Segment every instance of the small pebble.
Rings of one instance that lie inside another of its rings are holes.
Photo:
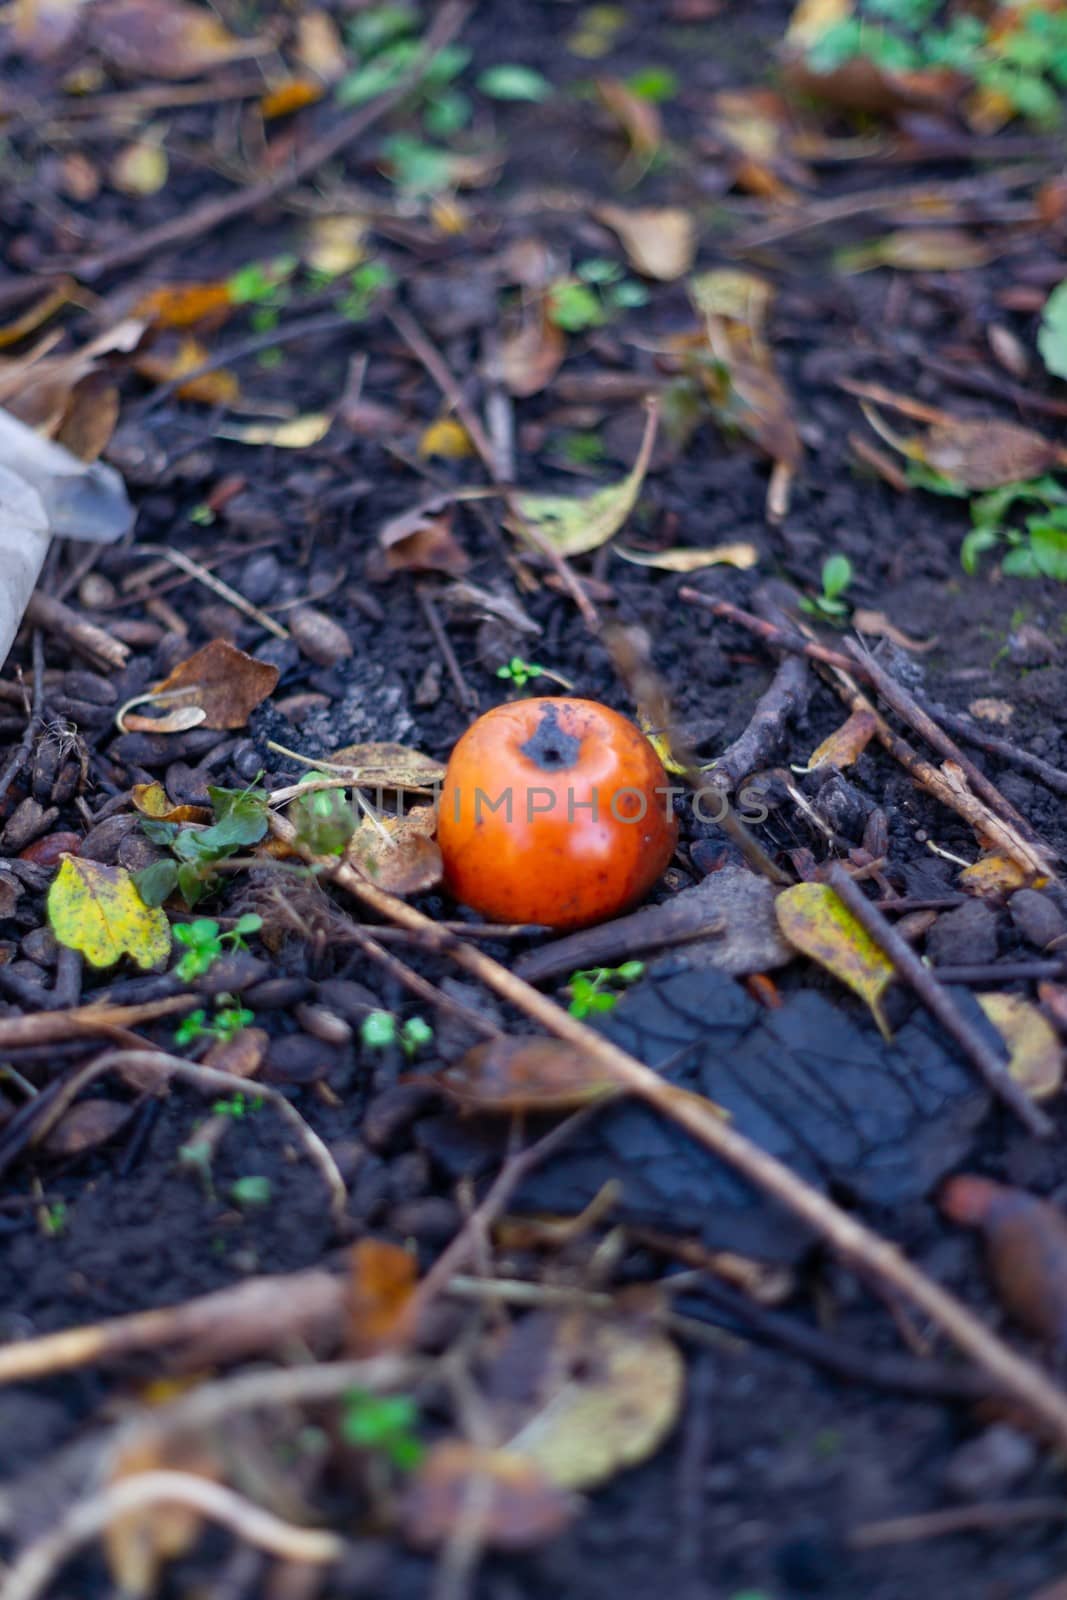
[[[988,963],[996,958],[998,946],[995,912],[979,900],[971,900],[941,915],[927,937],[926,953],[935,966]]]
[[[369,1147],[378,1152],[385,1152],[399,1144],[402,1137],[427,1106],[439,1098],[431,1088],[413,1083],[393,1085],[371,1099],[364,1113],[361,1130],[363,1138]]]
[[[997,1423],[959,1447],[950,1458],[945,1470],[945,1488],[953,1496],[962,1500],[979,1502],[998,1498],[1014,1487],[1033,1467],[1037,1458],[1037,1446],[1029,1437],[1005,1424]]]
[[[1040,950],[1045,950],[1056,941],[1067,937],[1067,920],[1061,910],[1047,894],[1031,889],[1020,889],[1009,900],[1009,909],[1014,925],[1026,939]]]

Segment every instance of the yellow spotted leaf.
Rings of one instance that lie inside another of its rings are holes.
[[[961,871],[958,878],[960,888],[979,897],[998,897],[1009,893],[1032,882],[1019,863],[1004,855],[992,854],[983,857]]]
[[[1009,1069],[1011,1075],[1034,1100],[1046,1099],[1057,1093],[1062,1086],[1064,1065],[1063,1052],[1056,1030],[1037,1006],[1018,995],[991,993],[976,997],[983,1011],[1006,1043],[1010,1054]]]
[[[544,1364],[533,1405],[505,1445],[535,1464],[551,1483],[568,1490],[589,1488],[648,1458],[658,1449],[676,1422],[684,1391],[684,1363],[675,1345],[658,1329],[620,1320],[593,1320],[585,1311],[542,1320],[538,1327],[540,1353]],[[533,1328],[526,1327],[526,1336],[532,1340]]]
[[[894,968],[882,950],[859,924],[829,885],[806,882],[784,889],[775,902],[777,918],[782,934],[794,947],[824,967],[866,1002],[883,1036],[888,1039],[890,1032],[881,1004],[885,990],[894,976]]]
[[[81,952],[93,967],[111,966],[127,953],[139,967],[148,970],[164,962],[172,949],[169,921],[162,909],[147,907],[126,869],[65,855],[47,897],[47,915],[58,943]]]
[[[650,406],[644,434],[633,469],[621,482],[584,498],[559,495],[518,494],[514,498],[514,504],[525,525],[534,530],[561,555],[572,557],[590,552],[602,546],[619,531],[632,511],[641,487],[652,451],[657,423],[657,410]]]

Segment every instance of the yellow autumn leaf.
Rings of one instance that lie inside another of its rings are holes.
[[[780,930],[790,944],[825,968],[866,1002],[883,1036],[889,1040],[891,1034],[881,1006],[882,996],[894,976],[894,968],[887,956],[856,920],[829,885],[805,881],[784,890],[774,903]]]
[[[620,483],[603,489],[588,497],[520,493],[514,496],[513,503],[521,518],[562,555],[570,557],[588,553],[600,547],[620,530],[633,509],[651,456],[657,424],[657,409],[650,404],[644,435],[633,469]]]
[[[983,856],[960,872],[958,882],[960,888],[979,897],[998,897],[1011,892],[1032,882],[1020,864],[1007,856],[995,853]]]
[[[277,422],[238,424],[217,429],[216,436],[251,445],[270,445],[278,448],[303,449],[320,442],[327,434],[334,418],[329,413],[309,413]]]
[[[1010,1054],[1009,1072],[1034,1100],[1047,1099],[1058,1092],[1063,1082],[1063,1051],[1056,1030],[1037,1006],[1018,995],[991,993],[976,996],[983,1011],[1007,1045]]]
[[[163,910],[146,906],[127,869],[65,855],[47,896],[47,917],[58,943],[81,952],[93,967],[109,967],[127,953],[140,968],[148,970],[167,960],[172,944],[169,922]]]
[[[436,457],[447,460],[459,460],[473,455],[473,446],[465,428],[454,418],[443,416],[427,427],[419,441],[418,454],[423,457]]]
[[[758,551],[753,544],[746,542],[734,542],[716,546],[699,548],[681,547],[649,552],[635,550],[616,544],[613,552],[628,562],[660,570],[685,574],[716,565],[728,565],[745,571],[758,563]]]
[[[841,770],[853,764],[863,752],[876,732],[877,720],[873,712],[861,709],[852,713],[847,720],[825,739],[810,756],[807,768],[802,770],[810,771],[823,766],[831,766]]]

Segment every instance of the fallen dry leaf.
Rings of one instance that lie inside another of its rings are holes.
[[[166,793],[164,786],[157,781],[145,784],[135,784],[131,790],[131,799],[135,808],[143,815],[155,820],[166,822],[208,824],[212,821],[213,813],[209,807],[172,803]]]
[[[865,415],[877,433],[900,452],[968,490],[985,490],[1036,477],[1067,461],[1067,449],[1026,428],[1012,423],[951,418],[931,425],[926,432],[906,439],[890,428],[869,403],[861,405]]]
[[[390,742],[372,742],[342,747],[332,755],[328,763],[318,763],[347,777],[354,787],[416,791],[433,790],[443,781],[445,769],[443,764],[410,747]]]
[[[442,416],[427,427],[419,439],[417,454],[428,459],[435,457],[446,460],[459,460],[468,458],[474,454],[474,447],[466,430],[458,420],[449,416]]]
[[[596,216],[617,234],[633,267],[643,275],[661,281],[673,281],[684,276],[691,268],[696,254],[697,234],[695,220],[689,212],[676,207],[628,209],[613,205],[598,207]]]
[[[251,445],[269,445],[277,448],[304,449],[320,442],[328,433],[333,422],[333,414],[318,412],[277,421],[229,425],[216,429],[216,436]]]
[[[635,93],[622,80],[611,77],[598,77],[595,81],[595,88],[602,104],[620,126],[630,146],[630,154],[638,164],[646,164],[656,155],[663,141],[662,117],[658,108],[653,102]]]
[[[814,175],[792,153],[793,128],[792,113],[786,100],[775,90],[762,87],[719,91],[712,99],[714,130],[727,147],[732,158],[732,176],[735,184],[747,192],[775,200],[792,200],[796,198],[795,186],[811,187]]]
[[[1009,1071],[1035,1101],[1046,1099],[1057,1093],[1062,1086],[1064,1071],[1063,1052],[1057,1033],[1038,1007],[1019,995],[992,993],[977,995],[978,1003],[1009,1048]]]
[[[308,239],[304,254],[307,265],[332,277],[351,271],[365,259],[367,252],[367,238],[370,226],[370,218],[358,212],[326,213],[314,216],[309,224]]]
[[[891,1036],[882,1008],[882,996],[895,975],[892,963],[829,886],[814,882],[804,882],[783,890],[776,899],[775,908],[779,926],[786,939],[797,949],[824,967],[866,1002],[882,1035],[888,1040]]]
[[[939,636],[935,635],[923,640],[917,639],[905,633],[897,627],[880,611],[857,608],[851,614],[852,625],[857,631],[871,636],[888,638],[902,649],[912,653],[926,653],[935,648],[939,642]]]
[[[957,880],[960,888],[967,892],[983,897],[1001,897],[1033,881],[1016,860],[1003,855],[994,853],[983,856],[960,872]]]
[[[988,264],[996,254],[990,247],[962,230],[948,228],[938,229],[899,230],[871,243],[839,252],[835,264],[842,273],[855,274],[882,266],[905,271],[950,271],[973,270]]]
[[[117,719],[118,724],[123,732],[140,732],[167,735],[182,733],[204,724],[206,720],[206,713],[201,706],[187,705],[169,710],[158,716],[143,715],[124,707]],[[158,697],[146,695],[138,698],[137,704],[157,704],[161,702]]]
[[[517,1451],[477,1445],[466,1440],[448,1439],[436,1442],[414,1474],[401,1500],[400,1517],[406,1539],[418,1549],[433,1549],[448,1542],[466,1517],[473,1518],[479,1541],[489,1548],[512,1550],[534,1548],[559,1534],[572,1521],[578,1505],[574,1498],[552,1482],[528,1456]]]
[[[853,764],[863,752],[877,731],[877,719],[873,712],[861,709],[852,713],[843,724],[824,740],[811,755],[806,770],[811,771],[823,766],[830,766],[842,770]]]
[[[12,321],[0,326],[0,349],[19,342],[38,329],[69,301],[76,288],[75,280],[64,275],[24,312]]]
[[[1011,703],[995,697],[980,697],[969,703],[968,710],[973,717],[1003,726],[1009,724],[1014,717],[1015,709]]]
[[[441,853],[432,835],[436,825],[436,813],[432,806],[414,808],[401,818],[385,816],[376,818],[377,824],[365,817],[349,838],[345,853],[348,861],[379,887],[402,897],[425,891],[436,886],[443,876]]]
[[[117,386],[107,381],[102,373],[93,373],[73,386],[61,419],[50,435],[80,460],[90,463],[98,460],[110,442],[120,415],[120,398]]]
[[[88,10],[88,43],[110,64],[134,79],[153,77],[178,80],[197,77],[222,64],[260,54],[273,48],[273,42],[263,38],[240,38],[230,33],[209,9],[180,0],[96,0]]]
[[[161,143],[147,132],[135,142],[125,146],[118,152],[110,168],[111,184],[122,193],[136,197],[146,197],[158,193],[166,184],[169,172],[168,156]]]
[[[278,681],[279,669],[271,664],[259,661],[222,639],[216,639],[204,646],[172,670],[166,679],[155,686],[155,692],[173,696],[180,692],[188,704],[204,709],[204,726],[213,729],[231,729],[244,727],[252,710],[272,693]]]
[[[581,1312],[557,1315],[538,1311],[520,1323],[514,1337],[517,1350],[504,1350],[500,1360],[518,1364],[520,1351],[530,1363],[528,1391],[520,1403],[499,1406],[499,1424],[508,1431],[504,1446],[533,1461],[550,1481],[562,1489],[587,1489],[650,1457],[662,1443],[676,1422],[684,1392],[684,1365],[676,1346],[660,1331],[620,1317],[611,1320]]]
[[[396,1348],[404,1342],[410,1330],[413,1297],[418,1278],[418,1264],[411,1252],[387,1241],[368,1237],[358,1241],[350,1250],[346,1295],[346,1348],[352,1355],[369,1355]]]
[[[541,294],[535,308],[515,330],[506,335],[501,342],[498,359],[500,376],[509,393],[521,399],[541,392],[556,374],[566,354],[566,341],[563,332],[548,315],[545,296]]]
[[[136,302],[132,314],[159,327],[172,328],[185,328],[209,321],[216,324],[225,319],[234,306],[226,281],[192,281],[180,283],[162,284],[147,292]]]
[[[768,493],[768,518],[780,521],[788,506],[788,484],[799,468],[803,453],[787,391],[774,368],[772,355],[764,340],[763,329],[771,295],[770,285],[758,276],[735,269],[717,269],[690,279],[689,292],[694,308],[704,316],[711,361],[697,357],[697,375],[719,420],[752,440],[774,461],[776,469]]]
[[[473,1047],[457,1060],[434,1074],[413,1076],[410,1081],[431,1082],[466,1110],[500,1113],[566,1111],[619,1093],[618,1084],[605,1076],[581,1050],[563,1041],[539,1036],[510,1036],[489,1040]]]
[[[640,551],[616,544],[613,548],[616,555],[631,563],[660,570],[682,573],[689,573],[716,565],[728,565],[745,571],[758,563],[759,555],[757,548],[749,542],[737,542],[712,547],[700,548],[681,547],[652,552]]]
[[[103,1544],[112,1581],[123,1594],[140,1599],[156,1594],[163,1568],[187,1552],[200,1538],[203,1520],[199,1513],[185,1505],[160,1502],[146,1510],[130,1511],[111,1519],[103,1533]],[[201,1439],[153,1430],[121,1443],[112,1456],[108,1478],[113,1485],[146,1472],[162,1470],[182,1471],[217,1481],[222,1475],[222,1468]]]
[[[387,521],[379,530],[378,543],[384,555],[380,566],[373,552],[367,563],[368,575],[377,579],[399,571],[439,571],[453,577],[461,577],[470,568],[470,558],[452,532],[453,508],[448,495],[438,495]]]
[[[187,336],[180,339],[165,336],[159,342],[153,343],[136,353],[133,365],[139,375],[154,383],[163,384],[179,379],[185,374],[197,370],[210,359],[208,348],[195,338]],[[240,387],[236,374],[225,368],[218,368],[181,384],[176,393],[183,399],[212,406],[231,406],[240,398]]]
[[[569,557],[587,553],[600,547],[621,529],[633,509],[651,456],[657,425],[657,408],[650,403],[643,437],[633,469],[621,482],[583,498],[559,495],[515,494],[513,502],[525,524],[534,528],[559,554]]]

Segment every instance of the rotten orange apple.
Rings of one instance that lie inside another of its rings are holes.
[[[448,762],[440,799],[438,835],[447,886],[456,899],[492,921],[576,928],[612,918],[646,896],[668,865],[678,834],[666,772],[648,740],[624,715],[591,700],[558,697],[529,699],[499,706],[479,718],[458,741]]]

